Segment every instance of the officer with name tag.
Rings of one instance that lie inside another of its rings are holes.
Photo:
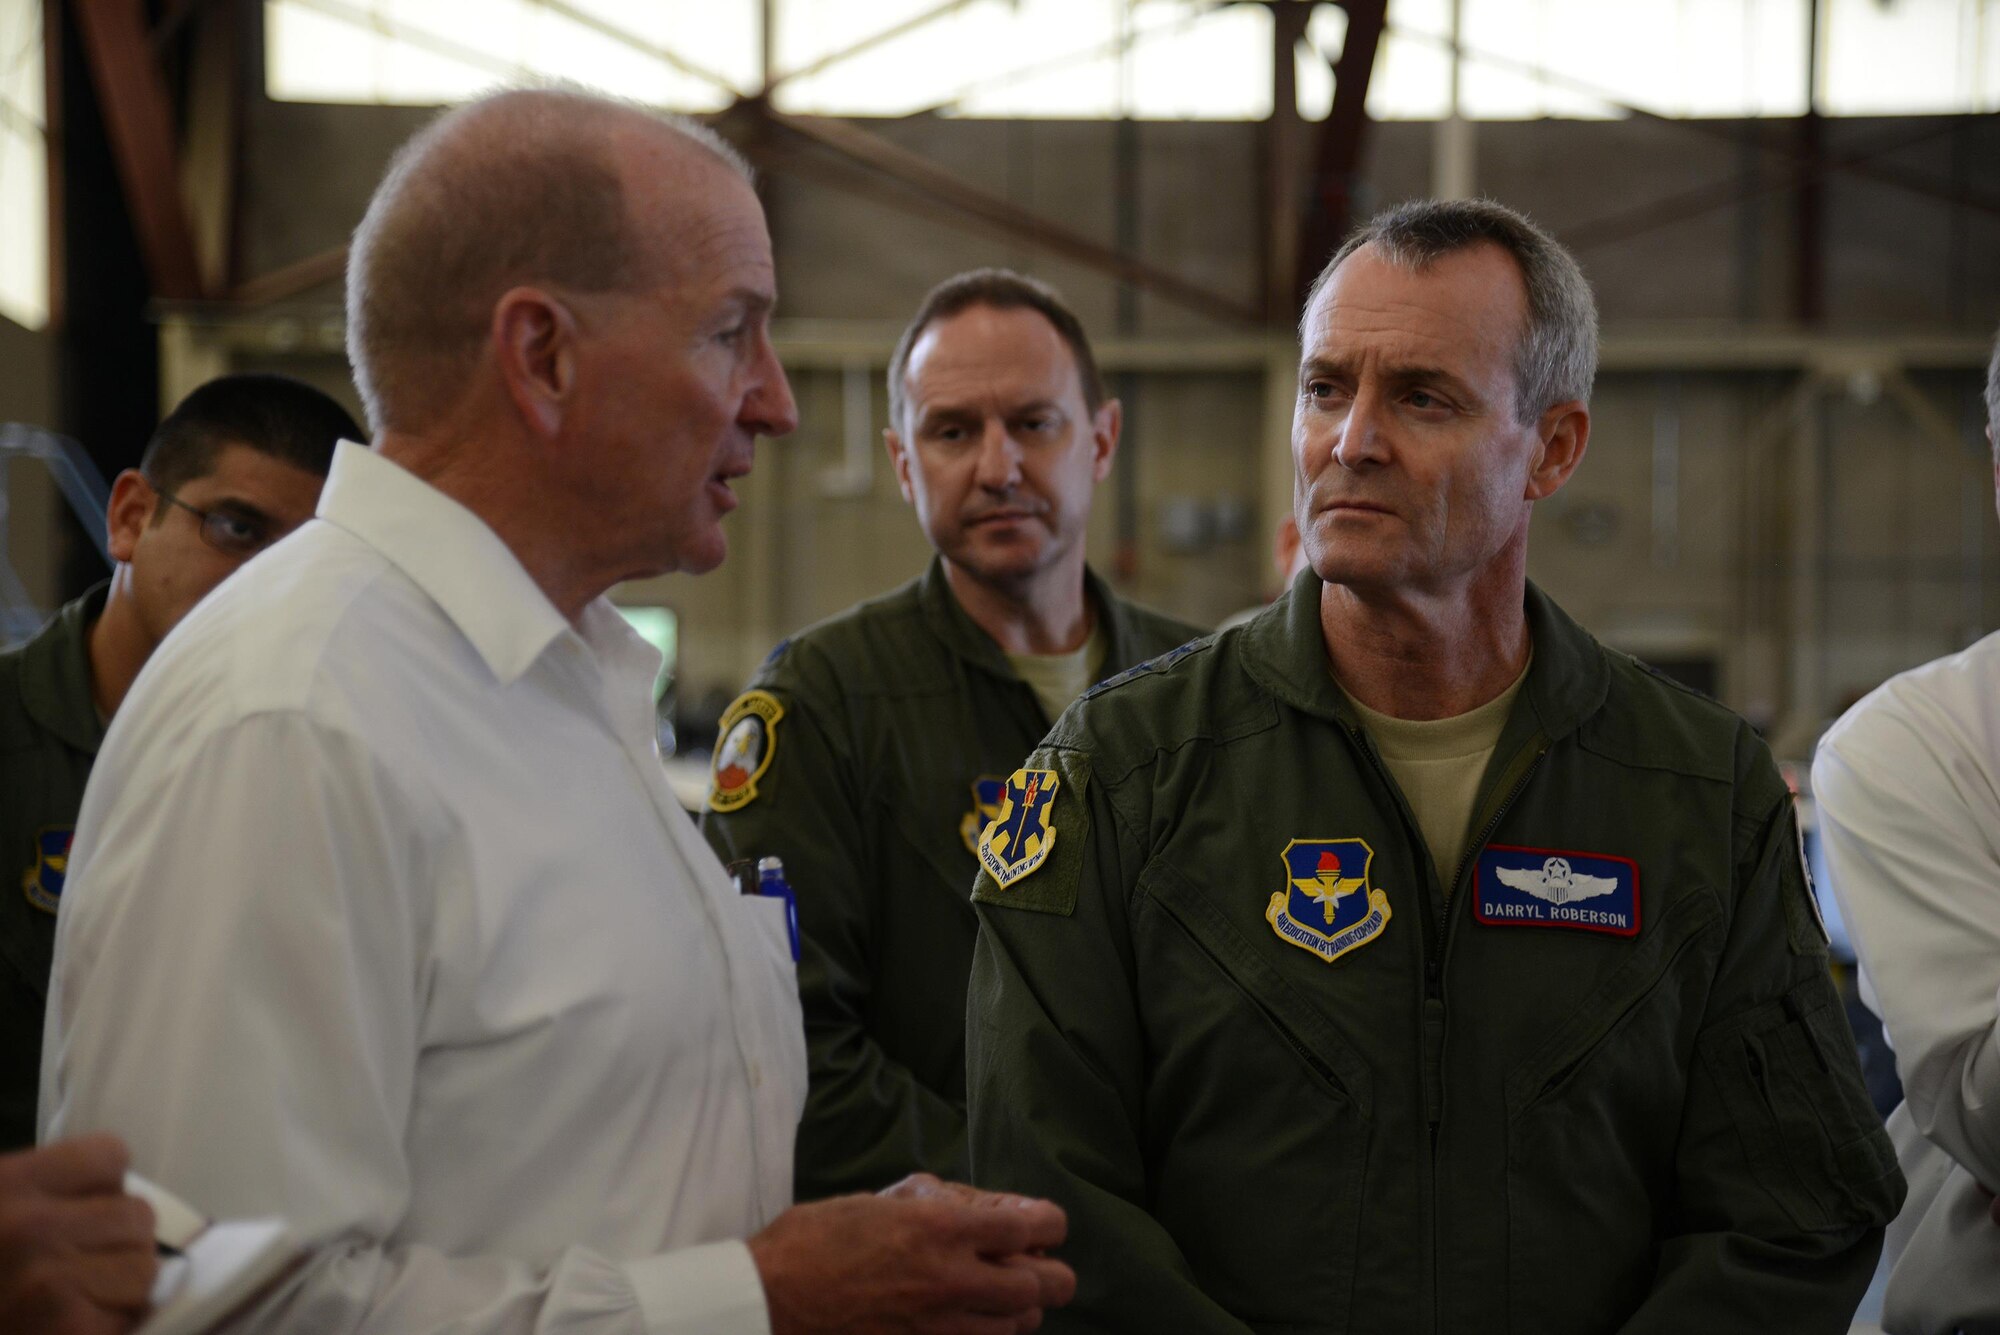
[[[979,940],[968,995],[970,1130],[974,1180],[1064,1202],[1079,1296],[1048,1328],[1117,1331],[1845,1332],[1904,1186],[1862,1085],[1800,859],[1791,799],[1761,741],[1732,713],[1599,644],[1524,576],[1530,511],[1566,483],[1585,455],[1596,350],[1595,304],[1574,259],[1526,219],[1488,201],[1401,205],[1362,228],[1336,253],[1307,300],[1293,435],[1296,513],[1311,565],[1268,612],[1090,691],[1008,783],[979,849]]]
[[[803,944],[799,978],[809,1047],[809,1093],[795,1161],[801,1199],[879,1188],[912,1172],[965,1174],[964,991],[976,927],[970,903],[976,839],[996,812],[1005,779],[1084,688],[1201,633],[1122,599],[1086,566],[1084,540],[1093,492],[1114,463],[1122,408],[1106,394],[1081,323],[1051,288],[1026,276],[988,268],[948,278],[927,296],[891,356],[886,444],[901,487],[937,554],[923,576],[803,632],[777,648],[723,718],[704,830],[724,861],[781,857],[797,901]]]

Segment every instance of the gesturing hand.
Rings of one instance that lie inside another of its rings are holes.
[[[1063,1305],[1074,1295],[1075,1277],[1066,1264],[1040,1254],[1063,1241],[1067,1224],[1061,1209],[1048,1201],[982,1191],[918,1174],[877,1196],[853,1195],[792,1208],[748,1242],[766,1291],[774,1335],[815,1335],[819,1332],[851,1331],[859,1335],[1014,1335],[1039,1328],[1043,1308]]]

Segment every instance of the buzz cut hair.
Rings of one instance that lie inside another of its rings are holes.
[[[1362,247],[1372,245],[1388,262],[1420,272],[1447,256],[1489,242],[1513,257],[1522,277],[1528,308],[1526,325],[1515,345],[1516,419],[1526,425],[1557,404],[1589,401],[1598,359],[1598,319],[1593,293],[1577,261],[1563,246],[1524,215],[1490,199],[1445,200],[1410,201],[1380,213],[1349,235],[1313,282],[1301,318],[1301,324],[1341,263]]]
[[[978,306],[1003,310],[1032,309],[1048,320],[1070,350],[1087,409],[1094,415],[1106,400],[1104,384],[1082,323],[1054,287],[1040,280],[1005,268],[985,267],[956,274],[932,288],[897,341],[888,366],[887,383],[890,426],[904,432],[903,418],[908,406],[904,388],[907,366],[917,341],[929,327]]]
[[[375,430],[421,430],[461,394],[486,335],[494,304],[510,287],[544,283],[586,293],[641,289],[654,277],[631,214],[614,140],[617,134],[650,127],[679,136],[748,181],[754,177],[743,157],[710,128],[687,118],[565,86],[506,90],[442,113],[395,152],[352,238],[346,273],[347,353],[366,414]]]
[[[365,433],[345,407],[320,389],[292,377],[268,373],[237,373],[210,380],[189,393],[156,428],[142,455],[139,470],[160,495],[155,514],[163,514],[170,504],[167,497],[187,483],[211,474],[223,449],[240,445],[306,472],[324,477],[329,471],[337,442],[343,439],[365,443]]]

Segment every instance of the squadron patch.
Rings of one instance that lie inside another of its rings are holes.
[[[1000,808],[979,838],[976,853],[983,867],[1003,889],[1033,873],[1045,863],[1054,845],[1057,832],[1051,820],[1053,800],[1059,786],[1059,776],[1054,770],[1016,770],[1002,788]]]
[[[31,905],[51,914],[56,914],[66,878],[68,857],[74,834],[74,826],[44,827],[38,831],[35,840],[36,862],[25,871],[22,880],[24,895]]]
[[[1474,919],[1485,924],[1561,928],[1630,937],[1638,934],[1640,923],[1639,876],[1636,862],[1627,858],[1550,849],[1489,845],[1478,854],[1472,888]]]
[[[1360,838],[1326,840],[1292,840],[1280,855],[1286,870],[1286,888],[1272,894],[1264,915],[1278,937],[1329,962],[1377,938],[1393,916],[1385,892],[1368,883],[1373,850]]]
[[[971,784],[973,806],[961,819],[959,829],[963,843],[969,852],[977,856],[980,836],[987,826],[999,815],[1006,781],[998,776],[981,776]]]
[[[709,806],[716,812],[732,812],[749,804],[758,794],[757,782],[767,771],[775,755],[776,725],[786,711],[777,699],[763,690],[750,690],[738,698],[724,713],[719,724],[720,737],[713,761]]]

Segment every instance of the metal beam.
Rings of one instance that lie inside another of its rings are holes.
[[[1251,324],[1260,322],[1260,312],[1244,301],[1213,291],[1032,212],[969,183],[928,158],[846,122],[827,118],[789,116],[761,104],[746,103],[740,108],[803,141],[813,144],[940,204],[956,219],[971,221],[1010,240],[1086,266],[1224,323]],[[895,195],[863,191],[879,201],[898,207]]]
[[[1263,258],[1265,318],[1271,324],[1284,324],[1295,318],[1302,220],[1300,147],[1305,133],[1297,107],[1296,50],[1305,37],[1313,7],[1307,4],[1277,3],[1272,5],[1273,106],[1263,139],[1265,248]]]
[[[1630,118],[1667,126],[1683,132],[1741,146],[1740,122],[1781,124],[1776,118],[1746,117],[1734,120],[1670,116],[1633,103],[1601,85],[1562,74],[1536,62],[1520,60],[1457,43],[1441,34],[1391,25],[1385,31],[1401,40],[1422,44],[1491,69],[1515,74],[1591,99]],[[1906,169],[1875,161],[1873,152],[1861,157],[1846,155],[1840,160],[1823,164],[1825,168],[1880,181],[1923,196],[2000,216],[2000,196],[1930,179]],[[1803,149],[1766,138],[1755,145],[1758,152],[1782,162],[1800,162]],[[1962,116],[1927,117],[1949,124],[1966,119]]]
[[[1340,0],[1349,20],[1341,52],[1333,64],[1335,86],[1331,108],[1320,132],[1313,204],[1304,232],[1306,240],[1294,282],[1294,307],[1302,300],[1314,274],[1335,249],[1349,227],[1368,123],[1366,100],[1375,59],[1386,24],[1387,0]]]
[[[284,300],[340,278],[343,272],[349,248],[344,244],[286,265],[239,284],[229,294],[229,300],[238,306],[253,307]]]
[[[1788,174],[1761,174],[1747,186],[1734,177],[1653,200],[1565,229],[1562,238],[1573,250],[1629,240],[1717,209],[1746,203],[1767,195],[1795,189],[1795,178]],[[1865,171],[1872,160],[1895,153],[1952,131],[1951,121],[1940,118],[1912,136],[1903,136],[1829,157],[1820,162],[1820,171]]]
[[[589,10],[565,0],[533,0],[537,5],[584,28],[657,60],[734,96],[742,93],[728,78],[687,59],[668,47],[651,41],[636,33],[611,23]]]
[[[819,73],[830,67],[899,38],[936,20],[966,8],[978,0],[944,0],[944,2],[858,40],[846,47],[824,55],[795,69],[784,72],[766,80],[764,94],[768,96],[783,84]]]
[[[95,0],[74,7],[98,101],[155,296],[168,299],[198,299],[206,295],[189,222],[181,196],[171,103],[148,36],[142,0]]]

